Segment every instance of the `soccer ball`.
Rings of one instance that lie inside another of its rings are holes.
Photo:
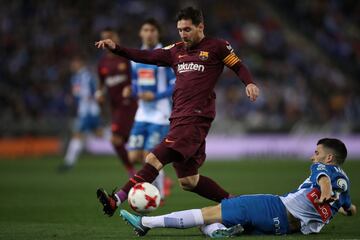
[[[135,211],[141,214],[145,214],[153,211],[158,208],[158,207],[160,203],[160,198],[161,198],[159,190],[153,185],[147,182],[142,182],[144,183],[138,183],[131,188],[128,195],[128,202],[131,208]]]

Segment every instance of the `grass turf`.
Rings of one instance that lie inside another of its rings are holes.
[[[0,160],[0,239],[133,239],[135,236],[129,226],[124,223],[117,214],[110,219],[102,214],[100,205],[97,201],[95,191],[100,185],[109,190],[126,181],[126,176],[120,163],[113,157],[85,156],[80,159],[78,166],[70,172],[63,174],[58,174],[55,169],[61,160],[58,156],[38,159],[8,160]],[[246,160],[235,162],[206,162],[200,172],[205,175],[210,176],[232,193],[238,194],[247,193],[269,193],[282,194],[297,187],[309,174],[309,162],[295,161],[290,159],[281,161],[259,160]],[[285,238],[289,239],[308,238],[328,239],[343,238],[360,238],[360,216],[349,217],[337,216],[320,234],[308,236],[295,235],[280,237],[276,239]],[[157,210],[154,214],[161,214],[171,211],[203,207],[214,204],[192,193],[182,191],[176,184],[172,191],[172,195],[168,198],[165,206]],[[163,229],[156,229],[149,232],[145,239],[205,239],[195,227],[187,230]],[[351,192],[353,203],[358,204],[360,200],[360,161],[348,161],[344,168],[351,180],[352,184]],[[175,181],[174,172],[169,165],[166,170]],[[242,238],[274,238],[262,236],[245,236]]]

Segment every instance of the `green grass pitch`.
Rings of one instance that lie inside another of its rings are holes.
[[[57,174],[56,167],[61,162],[61,157],[50,157],[38,159],[8,160],[0,160],[0,239],[100,239],[132,239],[136,238],[129,226],[124,223],[119,216],[115,215],[111,218],[103,215],[100,205],[97,201],[95,191],[97,187],[102,186],[109,190],[123,183],[126,179],[122,166],[115,157],[104,157],[83,155],[74,170],[65,174]],[[295,188],[308,176],[310,162],[290,160],[245,160],[234,162],[206,162],[201,169],[201,173],[213,178],[233,194],[268,193],[282,194]],[[353,217],[337,216],[320,234],[308,236],[294,235],[275,238],[299,239],[298,238],[340,239],[360,238],[360,215]],[[172,191],[172,195],[168,198],[165,206],[157,210],[154,214],[162,214],[171,211],[203,207],[214,204],[192,193],[183,191],[175,184]],[[204,239],[197,228],[185,230],[167,229],[154,229],[143,239]],[[352,185],[351,192],[353,203],[359,206],[360,200],[360,161],[348,161],[344,167],[350,178]],[[175,181],[174,172],[171,166],[167,166],[166,171]],[[274,236],[266,237],[245,236],[242,238],[274,238]]]

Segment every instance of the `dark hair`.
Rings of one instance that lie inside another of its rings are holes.
[[[105,27],[104,30],[103,28],[101,32],[116,32],[113,28],[109,27]]]
[[[161,28],[160,25],[156,19],[153,18],[150,18],[146,19],[146,20],[142,22],[141,27],[145,25],[146,24],[152,25],[152,26],[156,28],[159,33],[161,32]]]
[[[333,138],[323,138],[318,141],[317,145],[323,145],[324,147],[329,149],[332,150],[335,156],[335,160],[338,165],[340,165],[344,163],[347,156],[347,149],[345,145],[341,140]]]
[[[177,21],[184,20],[192,20],[192,23],[195,25],[199,25],[199,24],[204,22],[203,15],[201,11],[192,7],[187,7],[185,8],[180,10],[177,15]]]

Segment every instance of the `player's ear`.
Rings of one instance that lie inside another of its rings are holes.
[[[335,155],[331,153],[329,153],[326,155],[325,162],[327,164],[335,163],[337,161],[335,159]]]
[[[204,23],[200,22],[202,23],[199,23],[198,27],[200,31],[204,31]]]

